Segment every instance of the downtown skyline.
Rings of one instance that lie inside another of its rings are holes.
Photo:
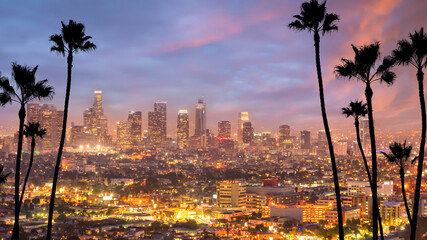
[[[315,77],[312,39],[307,35],[291,31],[286,26],[299,6],[288,1],[266,2],[180,2],[172,7],[165,3],[133,3],[119,6],[113,3],[92,2],[88,5],[79,0],[75,4],[48,2],[7,3],[1,11],[0,22],[0,31],[8,33],[0,35],[0,69],[2,75],[10,78],[11,62],[32,66],[39,65],[37,79],[48,79],[50,84],[55,87],[56,94],[51,102],[61,111],[65,85],[65,62],[58,56],[50,51],[49,35],[55,33],[61,22],[73,19],[83,22],[98,46],[98,50],[89,55],[79,55],[74,66],[70,111],[70,122],[81,123],[81,113],[92,103],[93,89],[103,90],[105,114],[109,119],[109,125],[126,118],[127,112],[132,110],[148,112],[155,101],[168,101],[168,126],[175,126],[177,110],[189,109],[190,125],[194,124],[194,105],[199,97],[204,97],[207,105],[207,128],[216,131],[216,125],[219,121],[230,120],[234,127],[238,112],[248,111],[256,131],[277,131],[279,125],[288,124],[294,129],[322,129]],[[373,3],[366,1],[328,1],[328,9],[342,16],[339,34],[324,37],[321,42],[322,66],[326,84],[325,88],[327,109],[332,129],[343,128],[352,129],[352,121],[346,120],[340,110],[352,100],[363,99],[363,86],[359,83],[334,78],[333,67],[339,63],[341,57],[348,58],[352,54],[350,44],[363,45],[380,39],[382,56],[390,54],[396,43],[427,21],[424,11],[427,6],[423,1],[377,1]],[[413,69],[396,66],[397,80],[393,87],[375,86],[374,102],[375,122],[381,129],[418,129],[420,124],[417,97],[417,88]],[[1,111],[1,125],[9,127],[16,125],[17,106],[6,105]],[[143,125],[147,123],[147,115],[143,114]],[[43,10],[48,10],[46,14],[38,14]]]

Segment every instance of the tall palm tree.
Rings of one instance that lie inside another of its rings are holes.
[[[40,81],[36,81],[35,76],[38,66],[33,68],[26,66],[22,66],[16,63],[12,63],[12,75],[15,87],[12,86],[8,79],[4,77],[0,79],[0,90],[3,90],[0,94],[0,104],[3,106],[8,103],[16,102],[21,106],[18,114],[19,118],[19,124],[18,141],[16,165],[15,178],[15,221],[13,233],[13,239],[19,239],[18,229],[19,231],[19,214],[20,210],[19,205],[19,188],[21,157],[22,151],[24,120],[25,122],[26,112],[25,107],[27,103],[35,99],[39,100],[52,97],[54,92],[52,87],[47,85],[47,79]]]
[[[339,185],[338,174],[332,141],[326,112],[322,77],[320,59],[320,33],[323,35],[339,30],[335,24],[339,19],[339,15],[332,13],[326,13],[326,1],[320,4],[317,0],[311,0],[311,1],[302,3],[301,7],[301,11],[299,15],[294,15],[295,21],[292,22],[287,26],[291,29],[302,31],[306,30],[314,33],[315,56],[318,81],[320,102],[323,122],[328,143],[334,180],[335,191],[336,197],[338,217],[339,236],[341,240],[344,240],[344,234],[342,212],[340,192]]]
[[[360,127],[359,118],[361,117],[365,117],[368,112],[367,108],[367,104],[365,104],[361,101],[356,101],[354,102],[350,102],[349,107],[347,108],[342,108],[342,113],[348,117],[353,116],[355,120],[355,124],[356,134],[358,146],[362,156],[367,174],[369,183],[372,191],[373,185],[368,163],[361,143],[360,134],[360,130],[359,125]],[[377,213],[379,226],[383,226],[382,225],[381,217],[379,213]],[[381,240],[383,237],[383,232],[381,227],[380,230]],[[379,209],[373,209],[375,210],[373,211],[377,210]]]
[[[423,68],[427,68],[427,34],[425,34],[422,27],[419,32],[415,31],[414,33],[409,35],[410,41],[403,39],[398,42],[398,47],[393,52],[393,57],[398,65],[411,65],[417,69],[417,76],[419,95],[421,110],[422,125],[421,140],[420,144],[418,165],[413,210],[413,223],[411,226],[411,231],[410,240],[416,240],[416,232],[418,215],[420,194],[425,149],[426,137],[426,127],[427,123],[426,116],[426,108],[425,104],[423,80],[424,78]]]
[[[412,146],[406,146],[406,140],[403,144],[395,142],[389,146],[391,152],[392,153],[388,154],[384,152],[381,152],[386,158],[389,162],[394,163],[398,166],[399,166],[399,173],[401,181],[402,190],[402,194],[409,222],[412,227],[413,221],[411,217],[410,210],[407,201],[405,190],[405,185],[404,181],[405,175],[405,168],[410,157],[412,149]],[[417,157],[412,160],[413,164],[417,158]]]
[[[338,77],[350,78],[355,78],[361,81],[365,84],[365,95],[368,108],[369,130],[371,143],[372,161],[372,190],[373,206],[377,209],[373,211],[373,238],[378,239],[378,217],[379,213],[377,197],[377,163],[376,148],[372,101],[373,92],[371,86],[371,84],[377,81],[384,82],[389,85],[392,85],[396,77],[395,73],[390,70],[394,63],[391,58],[384,58],[382,64],[376,65],[380,55],[380,42],[375,42],[375,43],[358,47],[352,45],[355,56],[354,61],[346,59],[342,59],[342,64],[335,67],[335,72]],[[380,223],[380,229],[382,232],[382,226]],[[383,239],[383,234],[381,234],[381,239]]]
[[[31,138],[31,149],[30,160],[28,168],[24,182],[21,194],[19,205],[21,207],[27,183],[31,170],[33,162],[34,157],[34,153],[36,142],[36,138],[38,137],[43,138],[44,134],[45,135],[47,130],[43,128],[40,128],[40,124],[38,123],[28,123],[28,125],[24,125],[24,131],[23,133],[26,138]]]
[[[47,235],[47,239],[51,240],[52,222],[55,197],[60,165],[64,146],[67,126],[68,110],[71,86],[71,76],[73,60],[73,54],[80,52],[88,52],[96,49],[96,45],[89,41],[92,37],[85,34],[85,26],[81,23],[77,23],[70,19],[68,25],[61,21],[62,28],[61,30],[61,34],[55,34],[50,36],[50,41],[54,44],[51,48],[51,51],[56,52],[63,56],[67,55],[67,80],[63,122],[60,142],[54,174],[51,197],[49,211]]]
[[[354,117],[355,123],[354,121],[356,131],[356,135],[358,146],[362,156],[366,170],[368,178],[371,187],[372,189],[372,181],[368,163],[361,143],[360,132],[360,127],[359,129],[360,124],[359,119],[361,117],[365,117],[368,112],[367,108],[367,104],[362,102],[363,101],[354,101],[356,102],[351,101],[348,108],[342,108],[342,114],[346,116],[347,118],[351,116]]]
[[[4,166],[2,165],[0,165],[0,184],[2,184],[6,182],[7,178],[11,173],[10,172],[6,174],[3,173]]]

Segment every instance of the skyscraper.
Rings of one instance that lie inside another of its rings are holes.
[[[185,109],[183,109],[178,111],[177,124],[177,144],[180,149],[184,149],[184,148],[188,147],[189,133],[189,122],[188,111]]]
[[[129,121],[123,122],[125,121],[119,121],[121,122],[117,122],[117,145],[123,150],[130,149],[131,147],[131,124]]]
[[[196,103],[195,122],[195,136],[202,136],[206,134],[206,104],[203,99],[199,99],[197,105]]]
[[[289,139],[290,137],[290,126],[288,125],[280,125],[279,128],[279,142],[282,143],[284,141]]]
[[[230,121],[220,121],[222,122],[218,122],[218,137],[221,138],[231,138],[231,125]]]
[[[167,134],[167,107],[166,102],[155,102],[154,107],[154,111],[158,113],[158,125],[159,123],[161,142],[164,144],[166,142]]]
[[[301,141],[300,143],[301,149],[309,149],[311,148],[311,144],[310,139],[311,139],[310,135],[310,131],[303,130],[305,131],[301,131],[301,136],[300,141]]]
[[[361,122],[360,134],[361,136],[361,142],[364,149],[366,155],[372,154],[371,153],[370,148],[371,150],[370,142],[369,123],[369,119],[367,118],[363,118]]]
[[[94,90],[94,102],[92,107],[87,109],[83,113],[83,124],[86,129],[86,133],[91,134],[96,138],[96,144],[106,145],[106,139],[108,139],[108,123],[107,119],[104,115],[104,112],[102,100],[102,91],[98,90]]]
[[[95,114],[98,118],[105,115],[104,114],[102,99],[102,91],[100,90],[95,90],[94,93],[94,102],[93,107]]]
[[[243,123],[243,128],[242,132],[243,138],[243,143],[252,143],[252,142],[254,135],[254,130],[250,121],[248,121]]]
[[[148,135],[151,146],[156,147],[162,144],[162,127],[160,119],[161,119],[161,113],[159,112],[154,111],[152,112],[148,112]]]
[[[128,121],[130,125],[130,139],[131,147],[134,148],[138,148],[139,145],[141,141],[142,133],[142,115],[141,111],[129,111],[128,116]]]
[[[249,116],[248,112],[239,112],[238,117],[237,135],[238,139],[239,142],[243,142],[243,123],[249,121]]]
[[[38,145],[42,148],[54,148],[58,147],[61,133],[62,129],[62,125],[63,111],[57,111],[56,107],[52,104],[41,104],[29,103],[27,106],[27,122],[36,122],[40,123],[40,127],[46,129],[46,135],[42,139],[38,139]]]

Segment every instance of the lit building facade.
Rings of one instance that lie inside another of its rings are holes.
[[[243,142],[243,126],[244,122],[248,122],[249,120],[249,116],[248,112],[239,112],[238,116],[237,133],[238,142]]]
[[[280,125],[279,128],[279,139],[278,137],[279,143],[281,143],[289,139],[290,137],[290,126],[288,125]]]
[[[27,106],[27,122],[36,122],[40,123],[40,127],[46,129],[46,134],[41,138],[37,139],[37,146],[43,149],[57,148],[59,145],[62,129],[63,111],[57,111],[56,107],[52,104],[41,104],[29,103]]]
[[[311,147],[311,136],[310,131],[301,131],[300,144],[300,148],[303,149],[310,149]]]
[[[156,102],[154,105],[154,112],[158,112],[157,117],[159,126],[161,142],[163,145],[166,141],[167,135],[167,102]]]
[[[243,123],[243,143],[247,143],[248,144],[252,143],[252,141],[254,137],[254,130],[252,126],[252,123],[248,121]]]
[[[138,148],[141,142],[142,136],[142,115],[141,111],[130,111],[128,114],[128,121],[130,125],[130,139],[131,147],[135,149],[136,148]]]
[[[121,122],[117,122],[117,146],[123,150],[130,149],[132,145],[131,144],[131,123],[127,121],[119,121]]]
[[[161,120],[161,113],[155,111],[153,112],[148,112],[148,135],[150,143],[151,146],[155,147],[159,146],[163,143],[162,126],[160,118]]]
[[[194,135],[197,136],[204,136],[206,133],[206,104],[203,99],[199,99],[197,105],[196,103],[195,120],[195,131]]]
[[[231,122],[229,121],[220,121],[222,122],[218,122],[218,137],[221,138],[231,138]]]
[[[189,142],[189,121],[188,110],[184,109],[178,111],[177,124],[177,144],[180,149],[184,149],[188,147]]]
[[[239,207],[246,207],[246,182],[242,181],[222,181],[218,183],[217,188],[217,205],[220,207],[228,208]]]

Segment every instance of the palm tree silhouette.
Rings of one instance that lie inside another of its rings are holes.
[[[367,104],[365,104],[361,101],[357,101],[353,102],[350,102],[349,107],[347,108],[342,108],[342,112],[347,118],[351,116],[353,116],[355,120],[355,124],[356,134],[358,146],[362,156],[367,174],[369,183],[372,191],[373,185],[368,163],[361,143],[360,134],[360,130],[359,125],[360,127],[359,118],[361,117],[365,117],[368,112],[367,108]],[[380,226],[382,226],[382,222],[380,214],[378,212],[377,217],[378,215],[378,221]],[[380,230],[381,238],[383,238],[383,232],[381,227]]]
[[[354,61],[346,59],[342,59],[342,65],[337,65],[335,68],[336,77],[355,78],[365,83],[365,95],[368,109],[369,131],[371,143],[372,161],[372,188],[373,206],[377,209],[373,211],[373,238],[378,240],[378,224],[380,225],[381,239],[383,239],[382,229],[382,225],[378,220],[379,213],[377,197],[377,163],[376,148],[372,101],[373,92],[371,86],[372,83],[377,81],[384,82],[389,85],[392,85],[396,77],[395,73],[390,70],[394,63],[392,59],[388,57],[384,58],[382,64],[377,67],[376,63],[380,55],[380,42],[375,42],[375,43],[358,47],[352,45],[353,50],[355,53]]]
[[[426,116],[426,110],[424,94],[423,77],[424,77],[423,68],[427,68],[427,34],[425,34],[422,27],[419,32],[415,31],[413,34],[409,34],[410,41],[403,39],[398,42],[398,47],[393,52],[393,57],[397,64],[402,65],[413,65],[417,70],[417,77],[422,120],[422,130],[418,162],[416,185],[415,189],[412,219],[410,240],[416,240],[416,233],[418,214],[420,194],[425,149],[426,137],[426,127],[427,123]]]
[[[412,146],[406,146],[406,140],[403,144],[395,142],[389,146],[391,153],[392,154],[388,154],[384,152],[381,152],[386,158],[389,162],[394,163],[398,166],[399,166],[399,173],[401,181],[402,190],[402,194],[404,201],[407,214],[410,225],[412,226],[413,222],[412,218],[411,217],[410,210],[407,201],[405,190],[405,185],[404,181],[405,175],[405,166],[407,165],[407,161],[409,160],[412,149]],[[413,164],[417,158],[417,157],[412,160]]]
[[[24,182],[22,191],[19,203],[20,208],[21,207],[27,183],[31,170],[33,162],[34,157],[34,153],[36,142],[37,141],[35,141],[37,137],[43,138],[43,137],[46,133],[47,130],[43,128],[40,128],[40,124],[38,123],[28,123],[28,125],[24,125],[24,131],[23,133],[26,138],[31,138],[31,151],[30,160],[28,168]]]
[[[52,97],[54,92],[52,87],[47,85],[47,79],[36,82],[35,76],[38,66],[31,68],[27,66],[23,66],[13,62],[12,67],[12,76],[14,80],[15,89],[10,83],[8,79],[3,76],[0,80],[0,88],[2,91],[0,94],[0,104],[3,106],[8,103],[16,102],[21,106],[18,114],[19,118],[19,124],[18,141],[16,165],[15,178],[15,221],[12,239],[19,239],[19,214],[20,210],[19,199],[19,188],[21,157],[22,151],[24,120],[25,122],[26,112],[25,107],[27,103],[35,99],[39,100]]]
[[[80,52],[88,52],[96,49],[96,45],[89,41],[92,37],[85,34],[85,26],[81,23],[77,23],[70,19],[68,25],[66,25],[61,21],[62,28],[61,30],[61,34],[55,34],[50,36],[50,41],[54,44],[51,48],[51,51],[56,52],[64,56],[67,54],[67,80],[66,93],[64,107],[64,113],[61,137],[54,174],[50,203],[48,220],[47,239],[51,239],[52,222],[57,183],[58,179],[59,171],[65,140],[66,131],[68,114],[68,110],[71,86],[71,76],[73,60],[73,54]]]
[[[362,102],[363,101],[354,101],[356,102],[351,101],[348,108],[342,108],[342,114],[346,116],[347,118],[351,116],[355,119],[354,125],[355,123],[356,134],[358,146],[362,156],[366,170],[371,188],[372,188],[372,181],[370,172],[366,157],[361,143],[360,134],[360,130],[359,125],[360,127],[359,118],[361,117],[365,117],[368,112],[367,108],[367,104]]]
[[[308,30],[309,32],[313,32],[314,36],[315,53],[316,67],[318,80],[320,101],[323,123],[328,143],[331,160],[332,169],[333,173],[337,206],[338,218],[339,236],[340,240],[344,240],[344,234],[342,212],[338,175],[331,136],[327,117],[324,96],[320,59],[320,33],[323,35],[339,29],[334,23],[339,20],[339,16],[336,14],[326,12],[326,1],[320,4],[319,4],[317,0],[312,0],[309,2],[304,2],[301,6],[301,14],[292,16],[297,19],[288,25],[289,28],[299,31]]]
[[[2,184],[6,182],[7,178],[11,173],[4,174],[3,172],[4,168],[4,166],[2,165],[0,165],[0,184]]]

